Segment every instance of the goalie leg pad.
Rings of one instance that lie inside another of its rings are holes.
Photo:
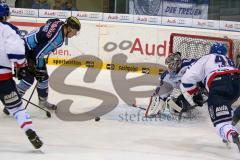
[[[149,104],[146,110],[145,115],[146,117],[151,116],[157,115],[159,112],[163,110],[165,105],[165,101],[161,99],[162,98],[158,95],[153,95],[155,96],[151,96]]]
[[[182,108],[175,103],[172,99],[173,98],[169,98],[167,101],[168,106],[177,111],[177,112],[181,112],[182,110]]]

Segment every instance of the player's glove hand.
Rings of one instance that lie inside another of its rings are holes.
[[[26,66],[22,67],[14,67],[14,76],[19,80],[23,79],[26,75],[28,68],[29,67]]]
[[[201,92],[199,92],[193,96],[193,102],[197,104],[199,106],[203,106],[204,102],[203,96],[202,96]]]
[[[36,80],[40,82],[44,80],[44,79],[47,74],[47,70],[45,69],[36,68],[35,71],[35,76]]]

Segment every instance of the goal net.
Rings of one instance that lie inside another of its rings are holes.
[[[193,35],[174,33],[172,33],[170,37],[169,53],[180,52],[182,53],[182,57],[185,58],[199,58],[203,56],[204,55],[209,54],[211,46],[215,43],[217,42],[225,44],[228,48],[228,56],[229,58],[233,58],[233,42],[231,39],[225,38],[213,37],[207,36]]]

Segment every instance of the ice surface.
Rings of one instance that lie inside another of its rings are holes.
[[[94,120],[81,122],[67,122],[61,120],[53,114],[51,119],[46,118],[45,113],[37,109],[33,106],[29,105],[28,110],[32,117],[36,129],[44,142],[44,146],[41,151],[34,150],[24,134],[18,127],[14,119],[0,113],[0,159],[3,160],[93,160],[236,160],[240,159],[240,154],[234,144],[231,149],[227,149],[220,139],[217,135],[212,125],[208,116],[206,106],[200,109],[201,114],[198,120],[186,121],[181,122],[155,119],[151,121],[143,118],[143,111],[129,106],[120,100],[118,107],[111,112],[101,117],[100,122],[95,122]],[[112,86],[109,71],[101,71],[99,77],[96,82],[88,84],[82,81],[85,69],[77,70],[79,76],[69,76],[65,83],[76,85],[80,85],[107,91],[116,94]],[[79,113],[90,109],[100,103],[100,101],[89,98],[70,95],[63,95],[50,89],[50,101],[56,103],[66,98],[72,98],[74,102],[71,107],[71,112]],[[136,102],[142,106],[147,104],[146,100],[140,99]],[[37,97],[35,92],[32,102],[37,103]],[[31,91],[30,91],[25,96],[27,99]]]

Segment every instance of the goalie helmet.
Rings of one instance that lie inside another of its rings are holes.
[[[175,73],[180,69],[181,65],[181,54],[180,52],[176,52],[171,54],[166,58],[165,63],[168,67],[168,71],[171,73]]]
[[[211,47],[210,51],[210,55],[212,53],[213,54],[226,55],[227,53],[227,48],[225,44],[220,43],[216,42],[218,43],[214,43]]]

